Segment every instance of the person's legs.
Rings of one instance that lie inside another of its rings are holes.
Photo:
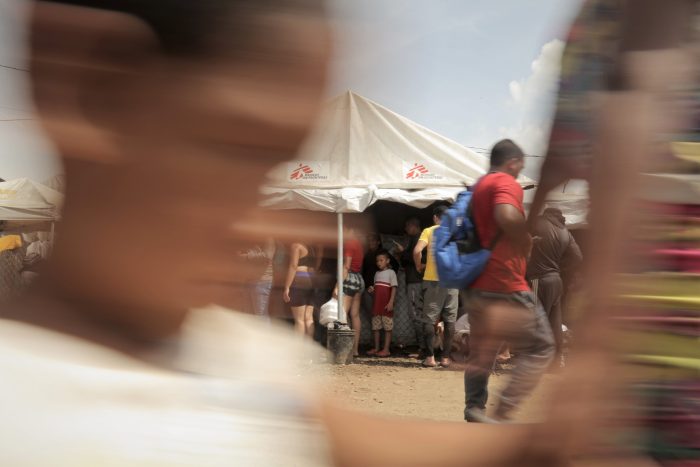
[[[488,399],[488,385],[490,373],[498,350],[499,342],[491,337],[490,332],[487,312],[488,304],[486,300],[480,299],[478,293],[473,292],[469,300],[469,309],[468,316],[470,331],[469,353],[467,357],[464,379],[465,391],[465,421],[479,421],[473,417],[474,413],[484,413]]]
[[[305,320],[305,314],[306,308],[303,304],[302,306],[290,306],[294,321],[294,328],[297,333],[301,335],[306,335]]]
[[[456,289],[445,289],[445,300],[442,311],[442,317],[444,325],[443,348],[443,352],[441,360],[441,366],[450,366],[450,353],[452,345],[452,341],[455,333],[455,324],[457,317],[459,297],[459,291]]]
[[[392,336],[392,332],[392,330],[385,331],[384,336],[385,342],[384,340],[384,345],[382,351],[377,355],[382,356],[389,356],[390,354],[390,349]]]
[[[365,316],[371,316],[372,314],[374,299],[373,295],[371,294],[365,289],[361,294],[361,311],[367,315]]]
[[[382,316],[381,319],[382,323],[382,327],[385,331],[384,336],[385,339],[383,348],[376,356],[382,357],[386,357],[390,356],[390,349],[392,336],[393,326],[393,317],[386,316]]]
[[[513,304],[517,304],[524,311],[523,320],[514,329],[508,339],[518,356],[518,362],[513,371],[511,378],[502,392],[496,411],[496,419],[508,419],[510,413],[519,403],[522,399],[531,393],[550,364],[554,353],[554,341],[548,320],[542,308],[536,305],[533,294],[529,292],[518,292],[511,295]]]
[[[433,325],[424,321],[423,326],[423,341],[425,348],[424,353],[425,357],[424,362],[428,364],[434,363],[434,359],[435,329],[434,325]]]
[[[359,356],[359,345],[361,330],[360,308],[362,301],[362,295],[365,289],[364,282],[361,275],[357,273],[350,272],[343,284],[344,296],[344,307],[346,314],[349,314],[351,326],[354,331],[353,356]]]
[[[564,339],[564,332],[562,328],[562,305],[560,299],[553,308],[549,318],[550,326],[553,331],[553,336],[555,344],[554,364],[560,367],[560,366],[564,365],[563,355]]]
[[[374,348],[367,352],[369,356],[370,355],[375,355],[380,349],[380,335],[382,327],[382,317],[378,315],[372,316],[372,327],[374,342]]]
[[[315,330],[315,326],[313,316],[314,309],[313,305],[307,305],[305,308],[304,318],[304,322],[305,332],[309,337],[313,338]]]
[[[563,333],[561,328],[562,318],[561,302],[563,291],[563,284],[560,276],[555,274],[551,274],[544,277],[539,280],[538,295],[539,300],[546,315],[554,338],[555,346],[555,357],[554,362],[557,363],[557,358],[561,355],[561,351],[563,342]]]
[[[424,366],[435,366],[434,349],[435,324],[440,314],[445,299],[444,290],[439,287],[437,282],[431,281],[423,281],[423,303],[422,312],[423,332],[426,358],[423,362]]]
[[[352,326],[354,332],[353,355],[358,357],[359,353],[359,345],[361,330],[360,308],[361,302],[361,293],[357,293],[351,298],[350,315]]]
[[[425,346],[425,340],[423,336],[423,324],[420,317],[422,312],[422,305],[423,301],[422,296],[422,285],[419,281],[418,283],[407,283],[407,293],[408,303],[407,308],[409,320],[413,326],[418,346],[421,354],[424,354]]]

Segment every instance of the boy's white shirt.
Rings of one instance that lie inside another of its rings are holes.
[[[311,415],[315,395],[308,370],[313,370],[308,360],[317,360],[320,350],[284,329],[264,323],[257,318],[214,307],[192,312],[179,338],[160,352],[147,356],[148,363],[88,341],[19,322],[0,320],[0,432],[0,465],[17,467],[148,466],[326,466],[331,464],[325,433]]]

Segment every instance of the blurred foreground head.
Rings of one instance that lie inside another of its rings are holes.
[[[31,27],[31,60],[33,93],[43,126],[63,158],[67,179],[67,196],[50,281],[56,292],[71,300],[89,304],[107,319],[145,334],[158,334],[178,325],[186,308],[221,301],[231,283],[240,282],[245,268],[235,262],[242,238],[231,231],[232,223],[245,217],[256,204],[258,189],[265,173],[275,164],[294,156],[314,119],[322,99],[329,47],[321,0],[76,0],[35,2]]]

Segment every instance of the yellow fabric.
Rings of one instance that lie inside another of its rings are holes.
[[[432,239],[433,233],[438,226],[439,225],[434,225],[434,226],[424,229],[420,236],[419,240],[428,243],[427,248],[428,252],[427,255],[426,270],[425,268],[423,279],[429,281],[438,281],[437,269],[433,253],[432,244]]]
[[[672,145],[672,150],[675,155],[681,159],[691,162],[700,163],[700,143],[690,142],[673,142]]]
[[[7,250],[12,250],[18,248],[22,246],[22,241],[20,235],[8,235],[6,236],[0,237],[0,252]]]

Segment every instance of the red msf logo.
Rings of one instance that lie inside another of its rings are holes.
[[[310,166],[300,163],[298,168],[295,169],[290,176],[291,181],[292,180],[298,180],[300,179],[305,175],[313,173],[313,171]]]
[[[415,163],[414,164],[412,168],[408,171],[406,175],[406,179],[410,179],[409,180],[418,178],[421,175],[427,174],[429,171],[423,164]]]

